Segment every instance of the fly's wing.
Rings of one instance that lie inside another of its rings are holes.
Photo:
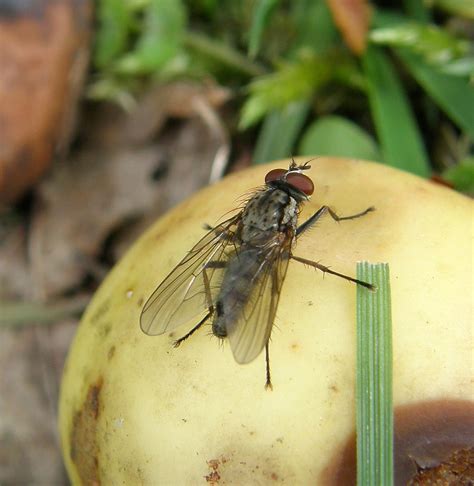
[[[240,318],[229,326],[227,330],[229,342],[235,359],[239,364],[249,363],[258,356],[269,340],[277,308],[281,290],[288,266],[291,240],[283,247],[276,245],[266,254],[257,274],[253,278],[251,295]]]
[[[171,272],[155,290],[144,305],[140,318],[140,327],[145,334],[152,335],[159,335],[174,329],[207,310],[213,303],[219,288],[219,276],[225,266],[229,252],[226,248],[235,251],[236,243],[235,233],[240,214],[222,223],[211,230],[194,246],[186,256]]]

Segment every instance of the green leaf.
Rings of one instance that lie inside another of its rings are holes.
[[[138,40],[135,49],[120,59],[115,67],[118,72],[132,74],[146,74],[155,72],[179,52],[184,35],[186,22],[186,10],[181,0],[150,0],[146,10],[143,25],[143,31]]]
[[[267,115],[260,130],[253,156],[253,163],[258,164],[289,157],[293,154],[292,150],[310,109],[310,104],[305,101],[291,103],[281,110],[276,110]]]
[[[376,285],[377,290],[372,292],[361,286],[357,286],[357,373],[356,377],[357,441],[357,485],[362,486],[393,486],[393,409],[392,386],[392,362],[393,358],[389,269],[388,264],[371,264],[361,261],[357,266],[357,278]]]
[[[123,0],[102,0],[98,5],[98,14],[97,12],[98,26],[95,41],[94,58],[94,62],[97,67],[101,69],[106,69],[112,61],[125,52],[127,45],[128,38],[133,21],[131,12]]]
[[[356,158],[371,160],[380,160],[380,154],[377,145],[371,136],[354,123],[344,118],[336,116],[327,116],[319,119],[310,125],[307,129],[302,138],[299,149],[299,155],[327,155]]]
[[[429,166],[421,135],[418,128],[411,108],[395,70],[381,49],[370,45],[363,57],[363,63],[368,83],[368,92],[371,109],[381,147],[384,162],[391,166],[423,176],[427,176],[430,172]]]
[[[463,17],[474,19],[474,2],[471,0],[434,0],[433,2],[435,6],[437,6],[453,14]]]
[[[311,97],[314,91],[326,83],[330,78],[332,67],[328,60],[315,56],[314,53],[305,52],[298,61],[285,63],[274,73],[258,78],[249,85],[250,96],[243,106],[239,125],[239,129],[245,129],[259,121],[265,114],[275,109],[280,109],[292,102],[307,100]]]
[[[279,0],[259,0],[253,11],[253,16],[250,29],[248,53],[251,58],[255,58],[260,48],[263,33],[273,11],[279,2]]]
[[[424,0],[404,0],[403,3],[406,11],[409,17],[417,21],[425,23],[429,22],[431,20],[431,16],[429,11],[426,6]]]
[[[395,51],[405,64],[410,72],[418,82],[448,116],[474,139],[474,88],[467,79],[460,78],[451,76],[440,72],[436,69],[426,64],[416,56],[402,48],[399,48]]]
[[[474,157],[470,157],[460,162],[460,163],[455,166],[451,167],[445,171],[442,175],[443,179],[453,184],[454,187],[459,191],[465,192],[469,194],[474,194]]]
[[[474,76],[474,56],[468,56],[466,57],[457,59],[442,65],[439,69],[444,73],[452,76],[469,77],[471,78],[471,83]]]
[[[291,4],[293,8],[292,16],[293,16],[297,29],[295,42],[290,51],[306,46],[310,46],[317,54],[323,53],[335,45],[340,38],[339,32],[334,24],[332,16],[326,2],[321,0],[300,0]]]
[[[466,40],[457,38],[449,34],[446,30],[439,28],[433,24],[429,25],[412,22],[404,22],[390,27],[380,28],[373,30],[370,34],[370,40],[375,43],[383,45],[389,45],[399,47],[406,47],[407,51],[413,52],[422,56],[427,63],[441,65],[459,58],[463,56],[469,52],[469,44]]]

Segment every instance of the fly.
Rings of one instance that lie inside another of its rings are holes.
[[[154,291],[144,305],[140,319],[140,327],[146,335],[160,335],[171,331],[192,319],[200,319],[190,331],[173,343],[178,346],[207,322],[212,322],[212,331],[215,336],[228,339],[236,362],[242,364],[251,362],[266,348],[266,388],[271,388],[269,341],[281,291],[290,259],[374,290],[373,285],[335,271],[319,263],[294,255],[292,251],[298,238],[327,213],[336,221],[348,220],[361,217],[375,209],[370,207],[359,213],[344,217],[338,216],[329,206],[323,206],[306,221],[298,226],[298,217],[301,206],[314,193],[314,183],[304,172],[312,167],[307,163],[298,165],[293,160],[288,169],[274,169],[267,173],[264,186],[253,194],[240,212],[217,226],[209,228],[208,232],[189,252]]]

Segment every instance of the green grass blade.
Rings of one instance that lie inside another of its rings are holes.
[[[30,302],[14,301],[10,302],[6,301],[0,301],[0,328],[19,328],[25,326],[44,324],[46,325],[55,323],[63,319],[82,314],[90,300],[90,296],[81,295],[68,299],[60,300],[54,303],[47,304],[35,302]]]
[[[423,0],[403,0],[404,9],[409,17],[420,22],[428,23],[431,19],[430,11],[427,8]]]
[[[377,285],[377,292],[371,292],[361,286],[357,287],[357,381],[356,385],[357,403],[357,485],[362,486],[393,486],[393,437],[392,384],[392,337],[389,269],[388,264],[372,264],[362,262],[357,264],[357,278]]]
[[[434,5],[452,14],[467,18],[474,19],[474,3],[470,0],[435,0]]]
[[[258,164],[288,157],[293,155],[293,148],[310,109],[310,103],[307,101],[300,101],[291,103],[281,110],[276,110],[266,116],[259,134],[254,153],[253,163]]]
[[[395,71],[389,60],[381,49],[375,46],[369,46],[363,58],[363,63],[368,83],[368,94],[373,118],[375,123],[384,161],[389,165],[426,177],[430,172],[428,161],[423,142],[411,108]]]
[[[231,46],[198,32],[187,30],[185,33],[183,42],[185,47],[198,54],[209,58],[216,63],[249,77],[262,76],[266,70],[257,63],[252,61]]]
[[[278,0],[259,0],[255,6],[249,35],[249,40],[248,53],[250,58],[255,58],[260,49],[263,33],[268,23],[274,9],[280,1]]]
[[[331,12],[326,2],[321,0],[299,0],[291,3],[291,13],[294,23],[297,27],[295,34],[296,38],[294,44],[290,48],[290,52],[296,53],[299,48],[310,46],[316,53],[321,54],[333,47],[340,41],[340,35],[334,23]]]
[[[474,88],[469,83],[468,78],[464,78],[455,77],[445,74],[423,62],[419,57],[402,48],[399,48],[394,50],[405,64],[410,72],[418,82],[448,116],[474,139]]]

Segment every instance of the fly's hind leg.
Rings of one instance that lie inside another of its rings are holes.
[[[268,341],[265,347],[266,368],[266,378],[265,389],[268,390],[272,391],[273,387],[271,381],[270,365],[269,350],[269,345]]]
[[[370,212],[375,211],[375,207],[370,207],[363,211],[349,216],[340,216],[336,213],[328,206],[323,206],[306,221],[299,226],[296,231],[296,236],[300,235],[305,231],[312,227],[317,221],[321,217],[327,212],[335,221],[339,222],[339,221],[355,219],[363,216]]]
[[[200,322],[196,325],[186,334],[182,337],[173,342],[173,347],[179,347],[181,343],[187,339],[193,334],[213,315],[214,311],[214,305],[212,301],[212,294],[211,294],[209,278],[206,271],[206,268],[224,268],[227,262],[219,261],[211,261],[206,264],[202,271],[205,291],[205,295],[206,301],[208,308],[208,312]]]
[[[211,308],[210,307],[209,311],[203,319],[186,334],[182,337],[178,339],[173,342],[173,346],[176,348],[180,346],[180,345],[200,328],[213,314],[213,309]]]
[[[311,266],[320,270],[324,273],[328,273],[345,279],[367,288],[370,290],[375,291],[376,287],[369,283],[362,281],[341,273],[335,271],[317,262],[312,261],[304,258],[293,255],[291,255],[291,258],[301,263]]]

